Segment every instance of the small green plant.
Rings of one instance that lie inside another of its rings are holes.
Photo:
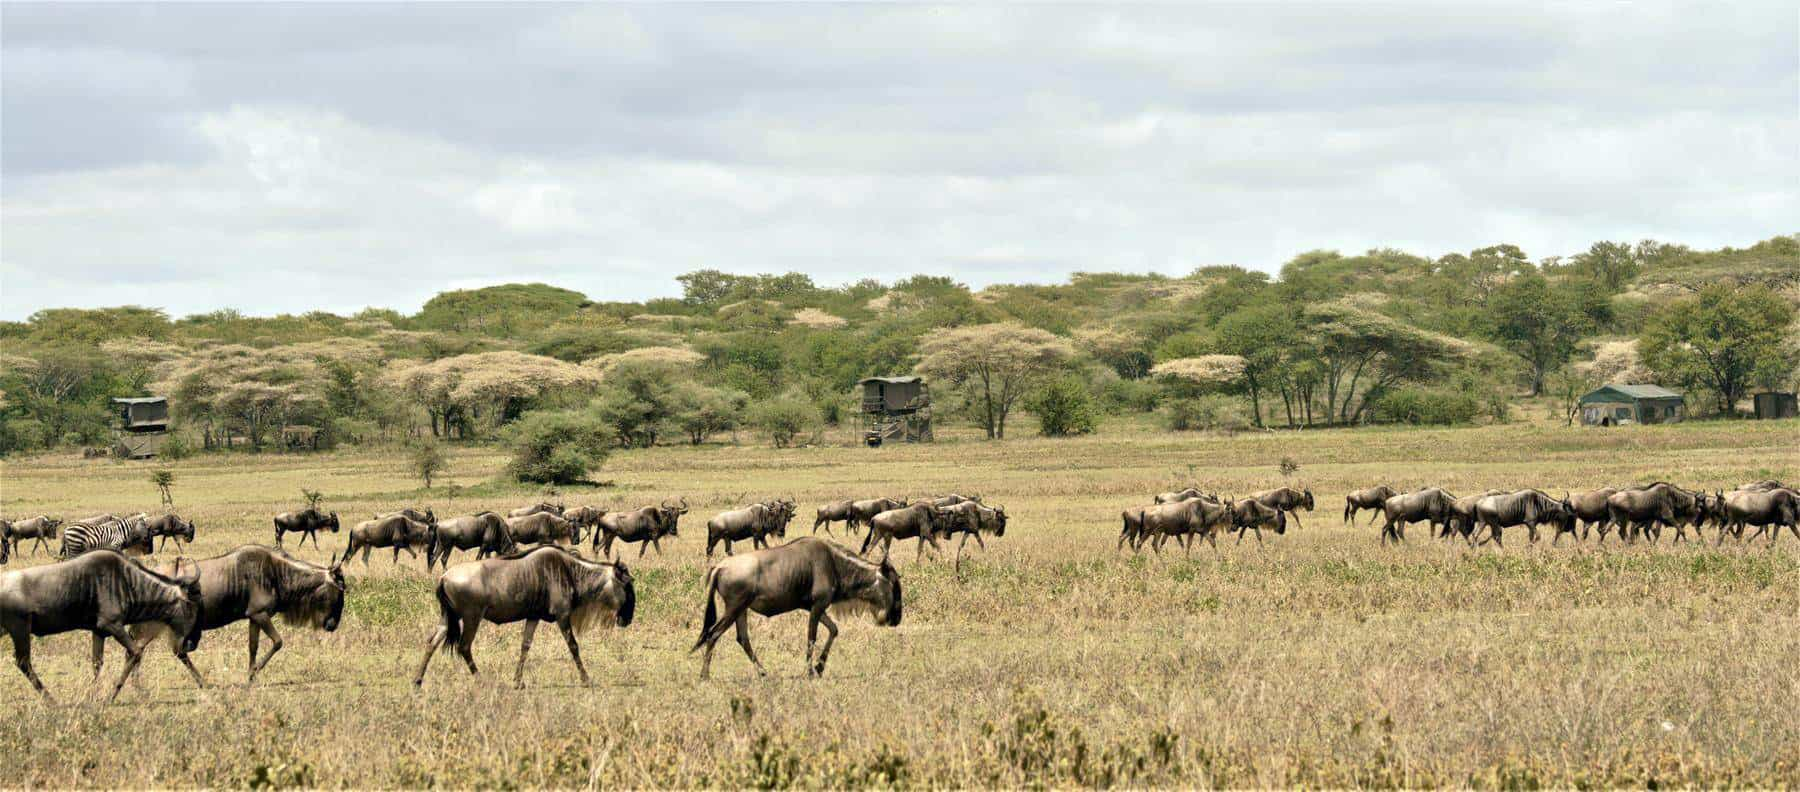
[[[423,440],[414,444],[409,455],[410,466],[415,476],[423,480],[426,489],[431,489],[433,478],[447,467],[448,460],[439,444],[432,440]]]
[[[162,505],[166,507],[173,506],[172,487],[175,482],[175,474],[169,469],[157,469],[150,473],[149,480],[159,491]]]
[[[318,491],[307,489],[303,487],[302,493],[309,509],[317,510],[323,497],[322,493]]]
[[[527,414],[513,425],[508,435],[514,456],[508,470],[517,480],[536,483],[567,484],[581,481],[604,461],[617,439],[616,433],[602,417],[590,411],[535,411]]]

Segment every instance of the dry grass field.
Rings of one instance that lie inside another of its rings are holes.
[[[194,659],[215,687],[198,692],[160,644],[113,707],[87,700],[86,635],[63,635],[36,643],[37,668],[65,706],[45,708],[13,669],[0,670],[0,787],[421,787],[1151,786],[1796,787],[1800,773],[1800,544],[1702,546],[1526,545],[1475,551],[1413,533],[1406,547],[1380,548],[1374,527],[1341,525],[1342,493],[1379,482],[1466,490],[1533,485],[1553,491],[1663,479],[1714,489],[1761,477],[1800,478],[1800,423],[1719,422],[1592,431],[1536,424],[1442,430],[1392,429],[1219,436],[1172,435],[1124,422],[1093,438],[985,443],[961,435],[928,447],[681,447],[618,453],[600,474],[608,486],[562,493],[569,504],[634,505],[685,494],[695,508],[666,556],[631,560],[640,598],[637,624],[585,638],[594,688],[581,688],[554,631],[538,634],[524,691],[508,685],[520,628],[484,628],[475,650],[484,675],[472,679],[450,655],[435,661],[422,692],[408,682],[436,615],[420,561],[353,563],[346,623],[333,635],[282,627],[289,645],[246,690],[244,627],[209,634]],[[721,641],[710,682],[697,681],[705,517],[748,495],[797,497],[806,533],[814,504],[847,496],[977,491],[1013,514],[1010,530],[954,573],[948,558],[915,563],[910,543],[894,552],[907,589],[902,627],[847,623],[823,680],[803,677],[804,616],[753,621],[753,639],[772,676],[759,679],[731,640]],[[459,449],[437,489],[420,491],[397,455],[213,456],[173,463],[178,510],[198,523],[197,557],[271,539],[270,514],[298,507],[302,486],[326,492],[326,506],[350,518],[407,504],[431,505],[440,516],[524,504],[538,491],[492,483],[504,459],[491,448]],[[1119,508],[1191,480],[1227,493],[1278,485],[1284,455],[1302,465],[1291,481],[1314,489],[1320,506],[1284,537],[1159,559],[1114,552]],[[1,509],[7,516],[148,510],[156,504],[147,465],[56,456],[5,461]]]

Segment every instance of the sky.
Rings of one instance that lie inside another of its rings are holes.
[[[1712,249],[1800,231],[1800,14],[1791,3],[1375,3],[1106,6],[257,4],[181,5],[46,5],[0,4],[0,319],[19,320],[42,308],[143,304],[180,316],[230,307],[252,315],[383,306],[411,312],[439,290],[541,280],[609,301],[680,295],[674,275],[697,269],[807,273],[822,285],[936,273],[970,284],[1061,281],[1074,271],[1184,272],[1223,263],[1271,271],[1303,250],[1393,247],[1428,256],[1511,242],[1535,257],[1575,254],[1594,241],[1656,239]]]

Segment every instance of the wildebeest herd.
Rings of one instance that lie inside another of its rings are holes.
[[[525,623],[514,683],[522,686],[525,661],[539,621],[557,625],[583,684],[588,682],[577,637],[598,625],[630,626],[637,600],[632,574],[615,552],[615,541],[640,545],[639,556],[675,536],[689,505],[681,499],[620,511],[539,502],[501,515],[490,510],[441,520],[429,509],[404,509],[358,522],[326,566],[297,559],[281,548],[288,533],[318,545],[318,532],[339,533],[339,516],[313,508],[274,517],[275,547],[246,545],[214,558],[146,566],[135,558],[195,539],[195,524],[172,514],[101,515],[66,522],[46,516],[0,522],[0,564],[30,543],[32,555],[56,543],[60,562],[0,573],[0,626],[13,640],[15,663],[37,691],[51,699],[31,664],[31,638],[75,631],[91,633],[94,679],[98,680],[107,637],[124,647],[127,661],[108,698],[116,697],[153,639],[163,636],[198,686],[205,682],[188,657],[206,632],[248,621],[247,682],[284,646],[275,621],[334,632],[341,621],[348,586],[343,567],[359,550],[365,567],[376,548],[424,558],[426,571],[443,568],[434,588],[439,617],[413,681],[420,686],[432,657],[449,645],[476,674],[472,645],[481,623]],[[894,540],[917,540],[916,559],[958,533],[957,569],[968,539],[1005,535],[1007,510],[976,497],[955,495],[913,500],[889,497],[832,502],[817,508],[812,535],[777,545],[798,510],[793,498],[775,498],[718,513],[707,522],[706,558],[722,543],[727,557],[706,572],[703,627],[691,651],[704,649],[700,676],[707,676],[715,643],[730,629],[750,661],[763,673],[748,637],[748,612],[771,616],[802,609],[808,613],[807,674],[821,675],[838,632],[832,614],[867,613],[880,625],[897,626],[902,616],[901,580],[888,558]],[[1489,491],[1460,497],[1434,486],[1403,494],[1384,484],[1346,494],[1343,521],[1353,525],[1359,512],[1374,511],[1382,544],[1404,542],[1407,525],[1423,522],[1439,538],[1502,546],[1506,529],[1523,528],[1532,542],[1547,525],[1555,545],[1562,537],[1658,541],[1666,529],[1679,541],[1710,526],[1724,539],[1775,541],[1784,527],[1800,540],[1800,493],[1772,479],[1710,494],[1663,482],[1627,489],[1604,488],[1556,497],[1539,490]],[[1282,487],[1232,499],[1192,488],[1155,495],[1152,504],[1124,510],[1117,548],[1160,550],[1171,539],[1188,551],[1201,539],[1216,549],[1219,533],[1283,534],[1316,504],[1309,489]],[[866,532],[858,552],[815,535],[835,523]],[[458,550],[475,552],[475,559],[451,566],[449,557]],[[752,552],[733,556],[734,542],[750,541]],[[829,633],[822,648],[816,641],[821,624]],[[594,558],[578,550],[585,537]]]

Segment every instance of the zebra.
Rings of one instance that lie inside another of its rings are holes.
[[[108,516],[104,518],[76,521],[65,526],[62,534],[61,557],[65,559],[73,558],[93,549],[104,548],[147,555],[154,552],[154,540],[145,515],[140,514],[126,519]]]

